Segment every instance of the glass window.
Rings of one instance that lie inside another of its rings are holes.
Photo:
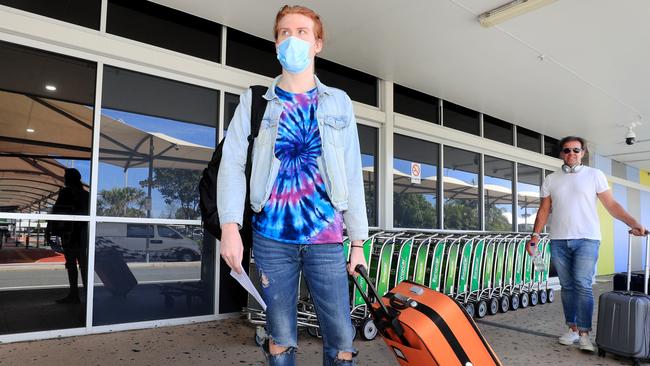
[[[315,63],[315,71],[320,81],[327,85],[341,89],[347,93],[352,100],[374,106],[378,106],[378,87],[377,78],[371,75],[350,68],[322,58],[317,57]]]
[[[95,279],[93,317],[93,325],[101,325],[212,314],[214,307],[214,239],[204,236],[201,227],[192,225],[134,224],[102,222],[96,225]],[[136,232],[143,235],[130,235]]]
[[[439,116],[438,98],[396,84],[394,84],[394,111],[406,115],[434,123],[439,125],[438,114]]]
[[[114,0],[109,0],[107,14],[107,32],[113,34],[189,55],[216,62],[220,62],[221,25],[217,23],[148,1]]]
[[[52,18],[94,29],[99,31],[101,6],[101,0],[0,0],[0,4]]]
[[[485,155],[484,158],[484,183],[485,205],[485,229],[489,231],[514,231],[514,226],[512,211],[513,207],[513,190],[512,192],[514,166],[513,162]]]
[[[541,134],[525,128],[517,126],[517,147],[526,149],[535,152],[541,153]]]
[[[393,194],[394,226],[402,228],[420,228],[433,229],[438,228],[437,201],[438,181],[437,177],[439,162],[439,144],[425,141],[401,135],[395,133],[394,138],[393,185]]]
[[[0,314],[0,334],[8,334],[85,327],[86,301],[87,296],[84,285],[87,277],[88,222],[14,219],[0,219],[0,309],[4,309]],[[66,269],[66,256],[69,263]]]
[[[484,128],[484,137],[493,140],[501,142],[506,144],[513,145],[513,125],[509,123],[484,114],[483,122]]]
[[[239,104],[240,99],[239,95],[234,94],[226,92],[224,100],[224,132],[227,131],[230,122],[234,116],[236,108]]]
[[[559,145],[559,140],[548,136],[544,136],[544,154],[548,156],[555,157],[555,158],[559,157],[559,150],[558,143]]]
[[[480,230],[479,211],[478,178],[480,161],[480,155],[477,153],[446,146],[444,148],[443,192],[444,198],[444,229],[455,230]]]
[[[542,180],[542,169],[518,163],[518,178],[517,183],[518,205],[518,232],[530,232],[532,231],[537,212],[540,204],[540,192]]]
[[[126,229],[127,227],[127,237],[138,238],[148,238],[146,237],[152,238],[154,237],[153,228],[151,225],[143,224],[127,224]]]
[[[0,99],[0,170],[0,212],[19,212],[48,213],[57,199],[59,189],[64,186],[65,168],[75,168],[81,176],[81,184],[85,191],[89,191],[90,166],[96,70],[95,63],[6,43],[0,42]],[[85,202],[85,215],[88,210],[88,201]]]
[[[377,187],[378,177],[378,129],[358,124],[358,133],[360,142],[365,198],[367,210],[368,222],[370,226],[378,226],[377,199],[378,191]]]
[[[98,214],[105,216],[187,219],[199,219],[198,201],[199,197],[197,187],[202,171],[210,160],[216,143],[216,127],[218,111],[218,91],[106,66],[104,74],[104,85],[100,150]]]
[[[281,74],[282,70],[280,65],[276,57],[275,43],[232,28],[228,28],[227,32],[226,55],[226,63],[227,65],[273,78]]]
[[[443,101],[443,126],[452,128],[475,135],[480,135],[479,120],[479,113],[470,109],[457,105],[447,101]]]

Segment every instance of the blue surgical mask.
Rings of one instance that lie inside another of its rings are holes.
[[[284,69],[291,73],[299,73],[305,70],[311,63],[311,59],[309,53],[311,47],[311,43],[292,36],[283,41],[277,48],[277,58]]]

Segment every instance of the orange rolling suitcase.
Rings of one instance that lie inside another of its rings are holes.
[[[380,302],[373,303],[367,295],[361,290],[376,325],[388,346],[396,357],[400,365],[435,366],[439,365],[446,366],[503,366],[498,358],[481,334],[475,323],[456,301],[441,293],[413,282],[406,281],[399,284],[384,296]],[[367,282],[370,293],[377,299],[377,293],[363,266],[355,268]],[[358,287],[357,279],[353,280]]]

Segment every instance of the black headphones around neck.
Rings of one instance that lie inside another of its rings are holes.
[[[562,168],[562,170],[565,174],[576,173],[578,173],[581,169],[582,171],[583,166],[582,164],[578,164],[578,165],[572,167],[566,164],[563,164],[561,168]]]

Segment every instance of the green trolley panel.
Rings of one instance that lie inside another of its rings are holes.
[[[429,287],[434,290],[439,291],[441,287],[441,278],[442,268],[446,245],[446,240],[443,239],[437,242],[433,250],[431,268],[430,272]]]
[[[485,246],[485,239],[479,239],[474,248],[474,254],[472,260],[470,279],[470,292],[474,292],[480,290],[481,276],[481,271],[483,263],[483,257]]]
[[[457,265],[458,260],[459,244],[458,242],[453,242],[450,246],[447,256],[445,276],[444,289],[443,293],[447,295],[454,295],[454,287],[458,264]]]
[[[414,273],[413,277],[413,281],[421,285],[425,285],[426,269],[427,269],[429,248],[431,240],[426,240],[418,246],[416,255]]]

